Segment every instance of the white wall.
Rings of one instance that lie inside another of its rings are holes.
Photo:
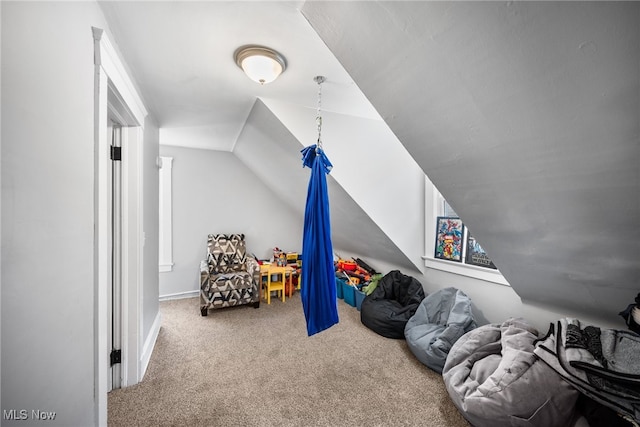
[[[107,396],[97,396],[95,380],[96,362],[94,268],[94,44],[92,26],[108,30],[99,6],[93,2],[2,2],[2,178],[2,229],[10,231],[2,234],[2,347],[2,410],[26,410],[29,418],[32,410],[56,412],[55,420],[46,423],[52,426],[89,426],[98,424],[97,400],[105,401]],[[144,137],[142,168],[142,229],[147,236],[141,259],[143,269],[141,343],[151,334],[151,326],[158,312],[158,272],[157,216],[158,184],[155,159],[158,154],[158,130],[152,119],[147,119]],[[2,425],[27,425],[31,422],[3,420]]]
[[[322,140],[324,150],[334,166],[330,175],[349,195],[394,245],[394,249],[400,249],[417,269],[423,262],[420,257],[424,242],[423,237],[424,217],[424,173],[391,131],[383,120],[349,116],[323,110]],[[317,141],[316,110],[265,98],[264,103],[304,147]],[[354,230],[354,234],[368,231]]]
[[[261,100],[257,99],[236,142],[233,153],[265,183],[281,201],[303,219],[310,176],[310,169],[302,167],[302,140],[308,146],[315,141],[293,135],[285,125]],[[345,165],[335,166],[327,177],[331,223],[332,245],[337,250],[356,251],[360,248],[366,248],[370,256],[380,259],[385,259],[392,263],[402,265],[412,265],[411,259],[392,240],[332,175]],[[380,193],[378,197],[379,203],[385,203],[389,194]],[[353,176],[361,188],[364,180],[355,172]],[[411,254],[418,258],[421,245],[415,245],[415,250]],[[340,152],[334,150],[333,154],[329,155],[330,161],[334,161],[333,156],[340,157]],[[419,233],[415,233],[417,243],[422,240]],[[313,115],[309,121],[312,126],[315,122]],[[411,212],[417,217],[421,217],[420,212]],[[385,218],[388,222],[393,220],[393,216]],[[367,186],[374,191],[376,186]],[[410,223],[406,229],[412,230]],[[416,199],[422,199],[418,193]],[[350,165],[346,167],[353,169]]]
[[[2,344],[2,409],[35,410],[56,411],[55,421],[46,422],[52,426],[89,426],[95,423],[94,378],[93,218],[94,144],[94,74],[92,26],[106,27],[96,3],[22,3],[2,2],[2,201]],[[2,425],[17,425],[26,423],[6,421]]]
[[[206,257],[208,233],[244,233],[248,250],[260,258],[270,257],[275,246],[288,251],[302,251],[302,219],[281,202],[264,183],[233,154],[229,152],[195,149],[160,145],[160,155],[173,158],[172,190],[173,204],[173,254],[174,268],[172,272],[160,273],[160,297],[196,296],[199,289],[199,262]]]

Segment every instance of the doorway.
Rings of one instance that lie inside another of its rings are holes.
[[[110,355],[109,361],[108,392],[122,387],[122,291],[123,287],[122,264],[122,217],[123,213],[122,206],[122,170],[121,166],[122,156],[122,125],[110,114],[107,137],[111,140],[110,154],[111,166],[110,177],[111,185],[110,236],[110,244],[111,260],[109,297],[108,301],[111,326],[108,330]]]
[[[107,298],[107,313],[108,391],[139,383],[141,336],[140,332],[142,269],[141,265],[142,251],[142,226],[141,213],[142,184],[141,171],[142,129],[128,111],[127,106],[111,83],[108,89],[107,129],[106,134],[108,154],[106,172],[108,177],[106,189],[108,196],[108,215],[106,219],[108,230],[106,237],[108,241]]]
[[[94,348],[95,415],[96,425],[107,425],[107,392],[113,388],[129,386],[140,382],[142,296],[141,291],[143,280],[141,263],[143,242],[142,223],[142,175],[143,125],[147,113],[113,46],[101,29],[93,27],[94,46],[95,130],[94,136],[95,168],[94,191],[95,238],[94,251],[94,319],[95,343]],[[119,166],[113,166],[111,143],[119,144],[120,148],[115,150],[120,157]],[[121,362],[112,364],[112,344],[119,342],[121,349],[113,358]],[[119,176],[119,183],[114,185],[113,175]],[[115,197],[120,202],[114,201],[113,192],[120,194]]]

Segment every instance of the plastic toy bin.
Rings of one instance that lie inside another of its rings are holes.
[[[337,298],[342,299],[344,298],[343,293],[343,287],[342,280],[337,278],[335,279],[336,287],[336,294]]]
[[[345,281],[344,280],[340,280],[342,287],[343,294],[344,300],[345,302],[353,307],[357,306],[356,305],[355,296],[355,292],[356,288]]]
[[[357,310],[360,311],[362,303],[366,295],[365,293],[361,291],[356,288],[354,288],[355,294],[355,301]]]

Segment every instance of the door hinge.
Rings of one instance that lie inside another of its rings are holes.
[[[111,160],[116,161],[121,161],[122,159],[122,152],[121,147],[111,146],[110,149],[110,154]]]
[[[120,364],[121,362],[121,350],[112,350],[111,354],[110,355],[110,365],[112,366],[116,364]]]

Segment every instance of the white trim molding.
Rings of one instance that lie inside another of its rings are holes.
[[[140,367],[139,372],[139,381],[142,381],[148,367],[152,353],[160,331],[162,317],[160,312],[158,312],[155,318],[150,331],[145,342],[143,346],[139,363]]]
[[[454,263],[450,261],[442,260],[427,256],[423,256],[427,268],[433,269],[468,277],[493,283],[506,286],[511,286],[509,284],[499,271],[491,269],[464,264]]]
[[[142,143],[142,131],[147,111],[115,48],[101,28],[92,27],[94,47],[94,157],[94,220],[95,224],[94,247],[94,360],[95,426],[107,426],[107,396],[109,385],[108,378],[109,374],[108,345],[111,322],[109,310],[109,290],[111,286],[110,247],[110,215],[111,205],[110,192],[111,180],[110,175],[111,161],[109,157],[108,119],[109,113],[122,120],[124,125],[132,127],[132,137],[130,142],[137,142],[138,148]],[[134,279],[126,284],[126,296],[123,307],[124,324],[122,338],[124,362],[122,366],[136,376],[140,347],[137,343],[140,338],[141,294],[140,289],[142,277],[139,267],[141,241],[138,237],[141,222],[141,191],[134,192],[130,195],[137,199],[127,205],[133,219],[125,212],[126,229],[137,235],[129,242],[133,247],[127,247],[127,262]],[[137,152],[137,164],[132,166],[128,178],[137,185],[141,185],[141,155]]]
[[[169,272],[173,270],[172,247],[172,167],[173,157],[160,157],[158,164],[160,165],[159,172],[159,272]]]
[[[159,264],[159,271],[160,273],[167,272],[171,272],[173,269],[174,264],[172,263],[168,263],[170,264]]]
[[[97,45],[94,54],[94,65],[102,67],[109,79],[111,84],[118,89],[118,93],[140,126],[144,126],[144,119],[148,114],[143,102],[137,91],[133,82],[129,77],[124,66],[119,57],[116,50],[102,29],[92,27],[94,39]]]
[[[200,291],[198,290],[194,290],[192,291],[188,291],[170,294],[163,295],[159,296],[159,301],[164,301],[181,299],[192,298],[198,297],[200,295]]]
[[[138,384],[140,376],[138,358],[141,350],[142,338],[141,320],[142,316],[142,297],[143,271],[142,265],[143,253],[142,231],[143,223],[142,200],[144,192],[142,170],[143,146],[143,132],[140,126],[124,128],[122,149],[123,193],[123,212],[126,216],[123,220],[122,246],[123,250],[123,276],[122,323],[123,337],[128,341],[123,344],[122,387]]]

